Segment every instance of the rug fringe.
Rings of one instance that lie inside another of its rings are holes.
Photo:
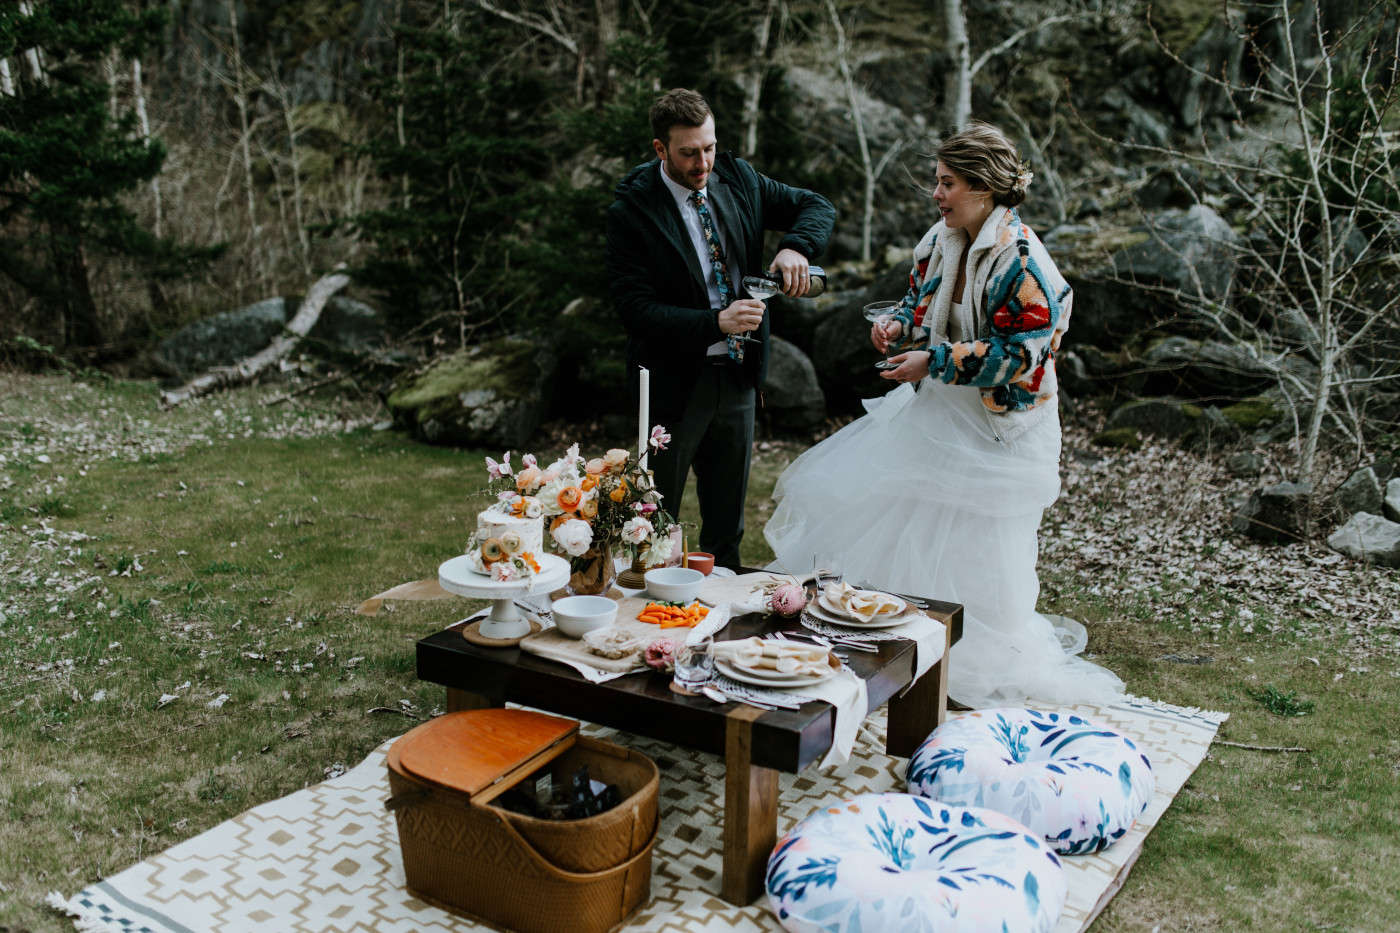
[[[85,909],[77,903],[77,899],[67,899],[59,891],[51,891],[45,899],[46,904],[53,909],[72,918],[74,928],[81,933],[125,933],[126,928],[107,922],[97,911]]]
[[[1220,725],[1229,719],[1230,713],[1204,709],[1199,707],[1179,706],[1145,697],[1140,697],[1130,694],[1125,694],[1124,705],[1142,709],[1149,709],[1171,713]]]

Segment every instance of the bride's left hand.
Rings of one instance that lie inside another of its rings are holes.
[[[929,375],[929,366],[930,354],[926,351],[910,351],[890,357],[890,361],[900,364],[895,368],[880,372],[882,378],[902,383],[907,382],[917,382]]]

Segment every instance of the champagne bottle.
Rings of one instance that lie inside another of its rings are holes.
[[[809,289],[804,297],[815,298],[824,292],[827,284],[826,275],[823,268],[815,265],[809,265]],[[765,272],[752,273],[744,278],[761,278],[777,284],[777,291],[781,291],[783,279],[780,272]]]

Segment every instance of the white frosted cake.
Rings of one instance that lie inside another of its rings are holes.
[[[529,563],[510,560],[528,554],[535,563],[543,553],[543,515],[538,500],[533,497],[518,496],[513,500],[498,502],[478,514],[477,530],[469,543],[468,554],[473,559],[471,567],[479,573],[492,574],[491,565],[501,560],[511,561],[522,574],[529,574]],[[491,550],[491,554],[483,555],[483,546]]]

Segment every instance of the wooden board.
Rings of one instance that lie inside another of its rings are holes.
[[[622,673],[647,669],[640,653],[619,659],[609,659],[591,652],[581,640],[564,635],[556,629],[551,628],[539,633],[526,636],[520,643],[520,648],[527,652],[554,660],[579,662],[605,671]],[[618,600],[618,614],[612,626],[638,636],[643,648],[657,638],[669,638],[677,643],[684,642],[692,629],[686,628],[662,629],[657,625],[640,621],[637,616],[651,600],[640,596],[629,596]]]

